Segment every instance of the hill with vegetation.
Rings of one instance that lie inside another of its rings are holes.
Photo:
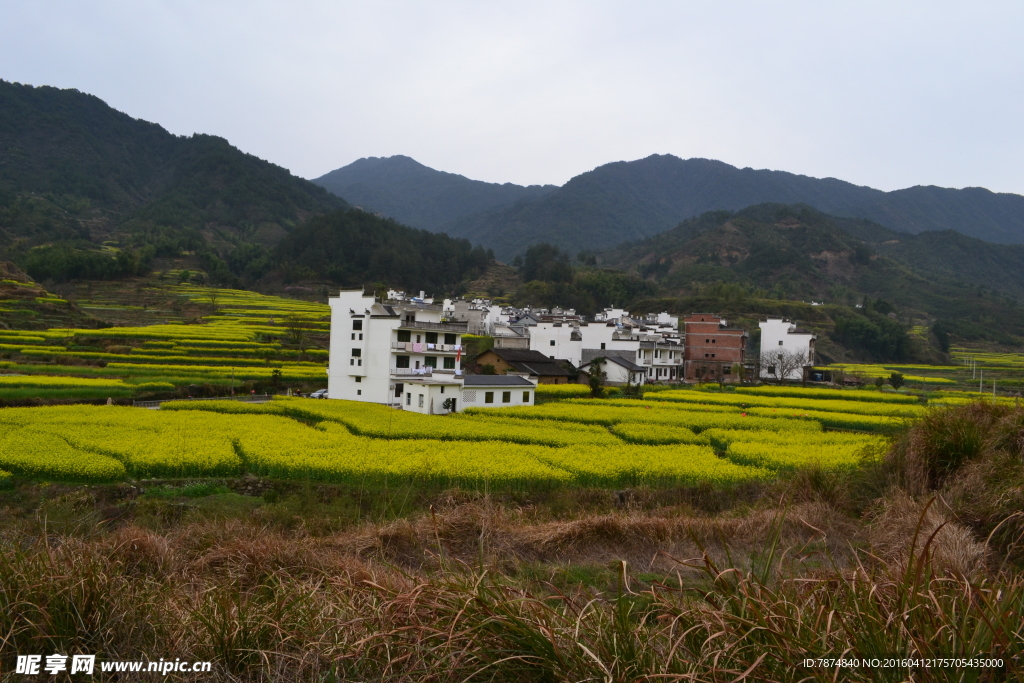
[[[1016,344],[1024,334],[1024,311],[1015,299],[1024,291],[1024,247],[992,245],[951,232],[900,235],[864,220],[832,217],[805,206],[763,204],[735,212],[709,212],[654,237],[585,258],[589,263],[640,277],[657,288],[659,294],[645,302],[631,302],[637,310],[665,307],[681,312],[715,310],[752,322],[765,315],[789,315],[815,328],[837,343],[833,358],[886,360],[935,359],[926,349],[948,350],[950,334],[956,340]],[[916,330],[921,343],[916,350],[904,334]]]
[[[454,292],[462,282],[478,279],[493,261],[493,254],[481,247],[473,247],[469,241],[407,227],[389,219],[384,219],[357,209],[351,209],[313,218],[296,228],[279,243],[274,256],[282,276],[289,280],[320,280],[351,287],[379,283],[414,291],[422,289],[435,294]]]
[[[978,187],[960,190],[932,187],[914,187],[889,193],[830,178],[820,179],[778,171],[742,169],[708,159],[680,159],[671,155],[654,155],[637,161],[609,163],[574,178],[560,188],[533,200],[460,218],[445,229],[449,234],[461,236],[495,250],[499,258],[508,259],[523,252],[527,246],[544,240],[572,253],[582,250],[608,248],[627,240],[641,240],[669,229],[683,220],[714,210],[738,210],[761,202],[803,203],[830,214],[872,219],[891,230],[913,234],[936,230],[952,230],[991,242],[1010,244],[1024,242],[1024,196],[996,193]]]
[[[291,228],[311,216],[347,206],[344,201],[285,169],[240,151],[221,138],[205,135],[175,136],[156,124],[132,118],[86,93],[0,81],[0,255],[26,266],[36,279],[105,278],[139,274],[149,258],[199,250],[234,265],[234,272],[243,272],[251,256],[277,243]]]
[[[508,183],[501,184],[472,180],[461,175],[435,170],[405,156],[363,158],[326,174],[312,181],[352,204],[385,215],[405,224],[437,232],[448,229],[453,222],[465,216],[509,206],[518,202],[537,199],[557,188],[552,185],[526,187]]]
[[[15,262],[37,281],[57,283],[73,280],[110,280],[143,275],[156,263],[188,256],[190,270],[202,272],[202,281],[249,287],[263,281],[286,282],[305,277],[348,286],[381,281],[404,287],[428,287],[447,292],[464,279],[478,277],[491,257],[482,249],[474,250],[468,242],[405,227],[367,212],[351,210],[344,200],[282,168],[242,152],[220,138],[206,135],[176,136],[155,124],[120,113],[93,96],[72,90],[30,86],[0,81],[0,256]],[[517,196],[516,186],[494,186],[498,192]],[[462,177],[426,170],[449,181]]]

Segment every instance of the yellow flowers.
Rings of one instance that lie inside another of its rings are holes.
[[[0,409],[0,470],[41,479],[104,480],[131,477],[233,476],[246,472],[285,478],[305,478],[357,485],[395,481],[430,482],[449,485],[489,483],[513,486],[585,485],[602,486],[667,485],[710,483],[725,485],[767,478],[802,467],[849,468],[886,443],[880,435],[849,432],[885,432],[922,413],[922,407],[898,401],[847,401],[831,395],[857,392],[802,392],[798,395],[666,390],[646,400],[573,398],[538,405],[492,410],[470,410],[455,416],[428,416],[363,402],[279,398],[262,405],[229,401],[182,401],[166,403],[157,411],[111,406],[74,406]]]
[[[649,398],[656,401],[732,406],[746,408],[763,407],[780,409],[780,412],[810,410],[884,416],[889,417],[921,417],[926,411],[926,407],[916,404],[829,399],[825,397],[817,398],[793,398],[755,395],[747,393],[714,393],[703,391],[663,391]]]
[[[765,396],[804,398],[816,400],[825,400],[830,399],[852,401],[865,401],[889,403],[914,403],[918,400],[916,396],[860,390],[846,390],[781,386],[762,386],[758,387],[739,387],[735,389],[736,393]]]

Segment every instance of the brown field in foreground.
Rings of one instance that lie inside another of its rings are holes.
[[[896,439],[882,463],[844,474],[808,470],[770,485],[732,490],[555,490],[544,493],[351,489],[256,480],[76,487],[20,482],[0,494],[0,679],[12,680],[15,654],[94,653],[104,660],[175,658],[213,661],[215,681],[801,681],[987,681],[1024,680],[1024,552],[1024,410],[978,404],[932,414]],[[800,661],[814,656],[880,657],[886,654],[922,658],[980,656],[1002,659],[999,668],[803,668]]]

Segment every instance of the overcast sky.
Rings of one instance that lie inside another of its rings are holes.
[[[175,134],[208,133],[222,136],[238,147],[310,179],[362,157],[405,154],[435,168],[493,182],[560,183],[600,164],[662,153],[719,159],[735,165],[833,177],[888,190],[915,185],[976,186],[1024,194],[1024,2],[1009,2],[666,2],[421,2],[103,1],[4,0],[0,5],[0,79],[80,89],[135,117],[157,122]]]

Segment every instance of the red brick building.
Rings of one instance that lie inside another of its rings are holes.
[[[692,314],[684,318],[684,377],[686,382],[739,382],[741,378],[737,368],[743,366],[748,333],[741,329],[727,327],[725,322],[718,316],[710,314]]]

